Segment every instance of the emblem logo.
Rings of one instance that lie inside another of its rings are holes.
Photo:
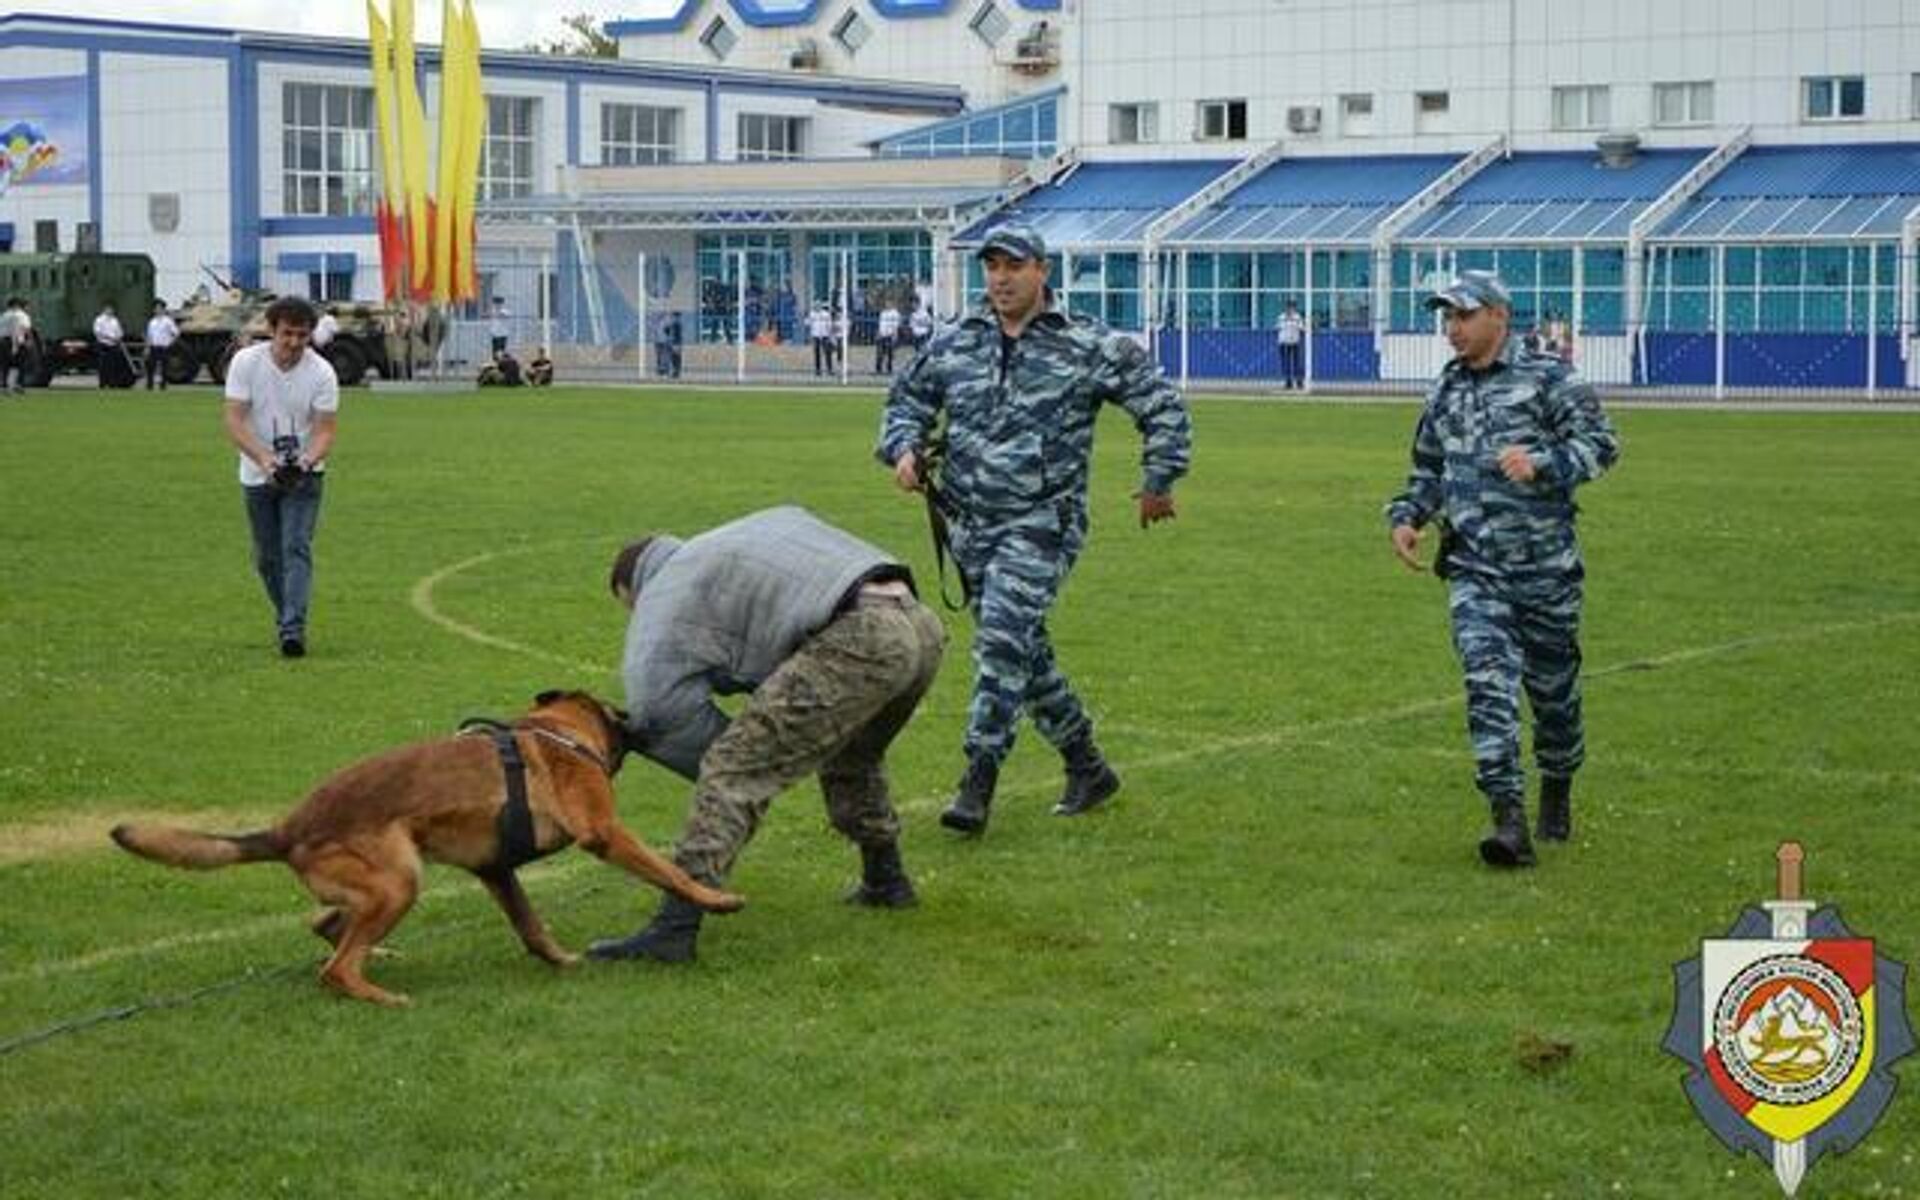
[[[1785,1193],[1791,1198],[1811,1165],[1826,1151],[1845,1152],[1866,1136],[1890,1104],[1896,1084],[1890,1068],[1916,1045],[1906,1012],[1903,964],[1878,956],[1872,940],[1853,936],[1832,907],[1819,907],[1801,896],[1802,849],[1797,843],[1783,843],[1778,852],[1778,899],[1745,910],[1724,938],[1702,942],[1700,956],[1675,965],[1676,1008],[1662,1047],[1693,1067],[1684,1087],[1699,1116],[1730,1150],[1750,1150],[1770,1163]]]

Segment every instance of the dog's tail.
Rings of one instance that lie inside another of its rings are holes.
[[[112,829],[111,837],[122,848],[138,856],[180,868],[204,870],[251,862],[285,860],[286,846],[278,834],[271,830],[235,835],[216,835],[160,825],[121,824]]]

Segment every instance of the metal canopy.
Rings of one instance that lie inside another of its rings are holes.
[[[1395,155],[1372,158],[1281,158],[1172,233],[1163,243],[1170,248],[1193,248],[1368,245],[1383,221],[1458,161],[1453,155]]]
[[[1659,243],[1737,243],[1899,240],[1906,215],[1920,202],[1920,145],[1905,143],[1863,144],[1749,148],[1649,237]]]
[[[951,227],[974,218],[1004,198],[1005,189],[941,188],[874,188],[825,192],[803,190],[677,195],[603,193],[578,197],[544,196],[489,200],[477,206],[476,223],[487,228],[580,226],[597,230],[705,230],[751,228],[808,229]]]

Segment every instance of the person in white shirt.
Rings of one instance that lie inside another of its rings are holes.
[[[311,335],[311,345],[324,356],[338,332],[338,322],[331,312],[322,310],[319,314]]]
[[[164,301],[156,300],[145,333],[146,354],[145,359],[145,386],[147,390],[154,390],[157,378],[159,390],[165,390],[167,383],[164,366],[172,345],[179,339],[178,326],[167,312]]]
[[[99,388],[131,386],[133,374],[130,361],[125,359],[124,331],[112,304],[108,302],[94,320],[92,330],[95,345],[94,354]]]
[[[1288,300],[1278,322],[1277,333],[1281,377],[1284,389],[1301,388],[1303,379],[1303,350],[1305,334],[1305,323],[1295,302]]]
[[[909,329],[916,352],[925,346],[933,331],[934,321],[930,307],[925,304],[918,304],[909,317]]]
[[[335,370],[309,345],[317,317],[310,303],[294,296],[275,300],[265,312],[270,339],[239,351],[230,362],[225,385],[225,426],[229,439],[239,451],[239,472],[252,534],[254,563],[276,615],[280,653],[295,659],[306,654],[306,628],[313,573],[312,542],[321,503],[326,462],[335,441],[339,392]]]
[[[876,333],[876,353],[874,370],[876,374],[889,375],[894,371],[894,353],[901,322],[900,312],[892,301],[888,301],[878,315]]]
[[[33,328],[26,301],[16,296],[8,300],[4,311],[0,311],[0,386],[17,395],[23,394],[25,381],[30,368]]]
[[[503,297],[494,295],[488,326],[491,356],[496,356],[507,351],[512,328],[510,311]]]
[[[824,302],[816,302],[809,311],[807,322],[809,337],[812,343],[814,376],[832,373],[834,360],[834,322],[831,312]]]

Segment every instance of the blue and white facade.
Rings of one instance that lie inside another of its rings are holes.
[[[1914,381],[1915,310],[1920,303],[1920,10],[1902,0],[1758,0],[1734,5],[1564,0],[1099,0],[916,0],[686,0],[671,19],[610,25],[628,56],[953,82],[969,95],[969,113],[886,140],[963,154],[969,115],[1027,104],[1048,104],[1067,163],[1054,180],[950,238],[963,251],[1000,219],[1037,221],[1057,251],[1054,279],[1068,305],[1154,337],[1169,368],[1205,378],[1259,377],[1274,371],[1273,324],[1282,303],[1295,300],[1312,319],[1311,360],[1320,379],[1413,379],[1429,375],[1444,351],[1417,300],[1433,272],[1496,266],[1517,289],[1516,321],[1576,342],[1588,373],[1614,384],[1891,388]]]

